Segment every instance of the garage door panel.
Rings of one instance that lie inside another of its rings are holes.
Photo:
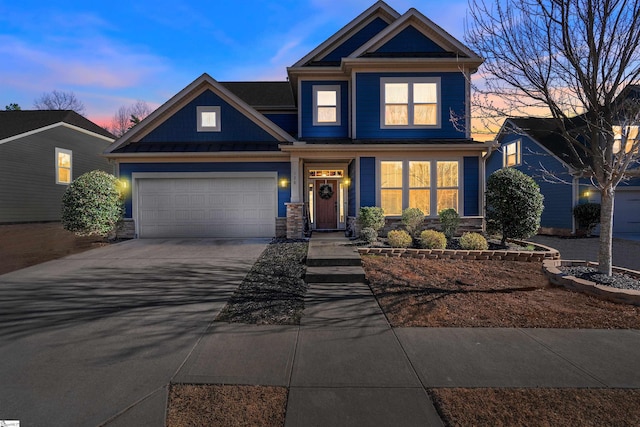
[[[160,178],[156,179],[140,179],[137,185],[138,191],[138,229],[140,237],[271,237],[275,234],[276,179],[272,178]]]

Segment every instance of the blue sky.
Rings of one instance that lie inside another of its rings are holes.
[[[108,1],[70,1],[0,0],[0,110],[10,103],[16,102],[24,109],[32,109],[34,100],[43,93],[54,90],[73,91],[85,105],[87,118],[106,125],[120,106],[143,100],[154,108],[163,103],[204,72],[221,81],[285,80],[286,69],[374,3],[374,0],[250,0],[233,1],[205,0]],[[431,1],[423,0],[387,0],[388,4],[402,14],[413,6],[458,39],[462,40],[468,0]]]

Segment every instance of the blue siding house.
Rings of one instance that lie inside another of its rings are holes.
[[[482,227],[484,168],[491,144],[475,142],[470,135],[470,78],[482,62],[481,58],[414,8],[401,15],[382,1],[378,1],[288,69],[287,82],[218,82],[207,73],[200,76],[107,149],[105,155],[116,162],[119,176],[131,183],[125,210],[133,234],[139,237],[302,237],[304,230],[351,230],[360,206],[381,206],[390,220],[398,219],[405,208],[419,206],[433,223],[441,209],[455,208],[469,227]],[[451,113],[463,121],[454,126]]]
[[[544,197],[544,209],[541,219],[541,234],[575,235],[577,225],[573,217],[573,209],[577,204],[589,202],[599,202],[599,192],[592,185],[589,179],[582,176],[579,170],[579,161],[566,145],[552,120],[541,118],[511,118],[506,120],[496,138],[499,148],[490,155],[486,163],[486,177],[502,167],[515,167],[531,177],[537,182]],[[614,212],[614,236],[623,237],[627,234],[640,234],[640,177],[622,182],[616,189]]]

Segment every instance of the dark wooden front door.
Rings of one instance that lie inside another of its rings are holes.
[[[316,229],[337,229],[337,197],[339,189],[337,180],[317,180],[315,185],[316,199]]]

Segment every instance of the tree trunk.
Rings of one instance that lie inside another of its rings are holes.
[[[610,276],[612,273],[612,243],[613,223],[614,201],[614,189],[609,187],[601,191],[601,210],[600,227],[599,248],[598,259],[599,265],[598,270],[599,272]]]

